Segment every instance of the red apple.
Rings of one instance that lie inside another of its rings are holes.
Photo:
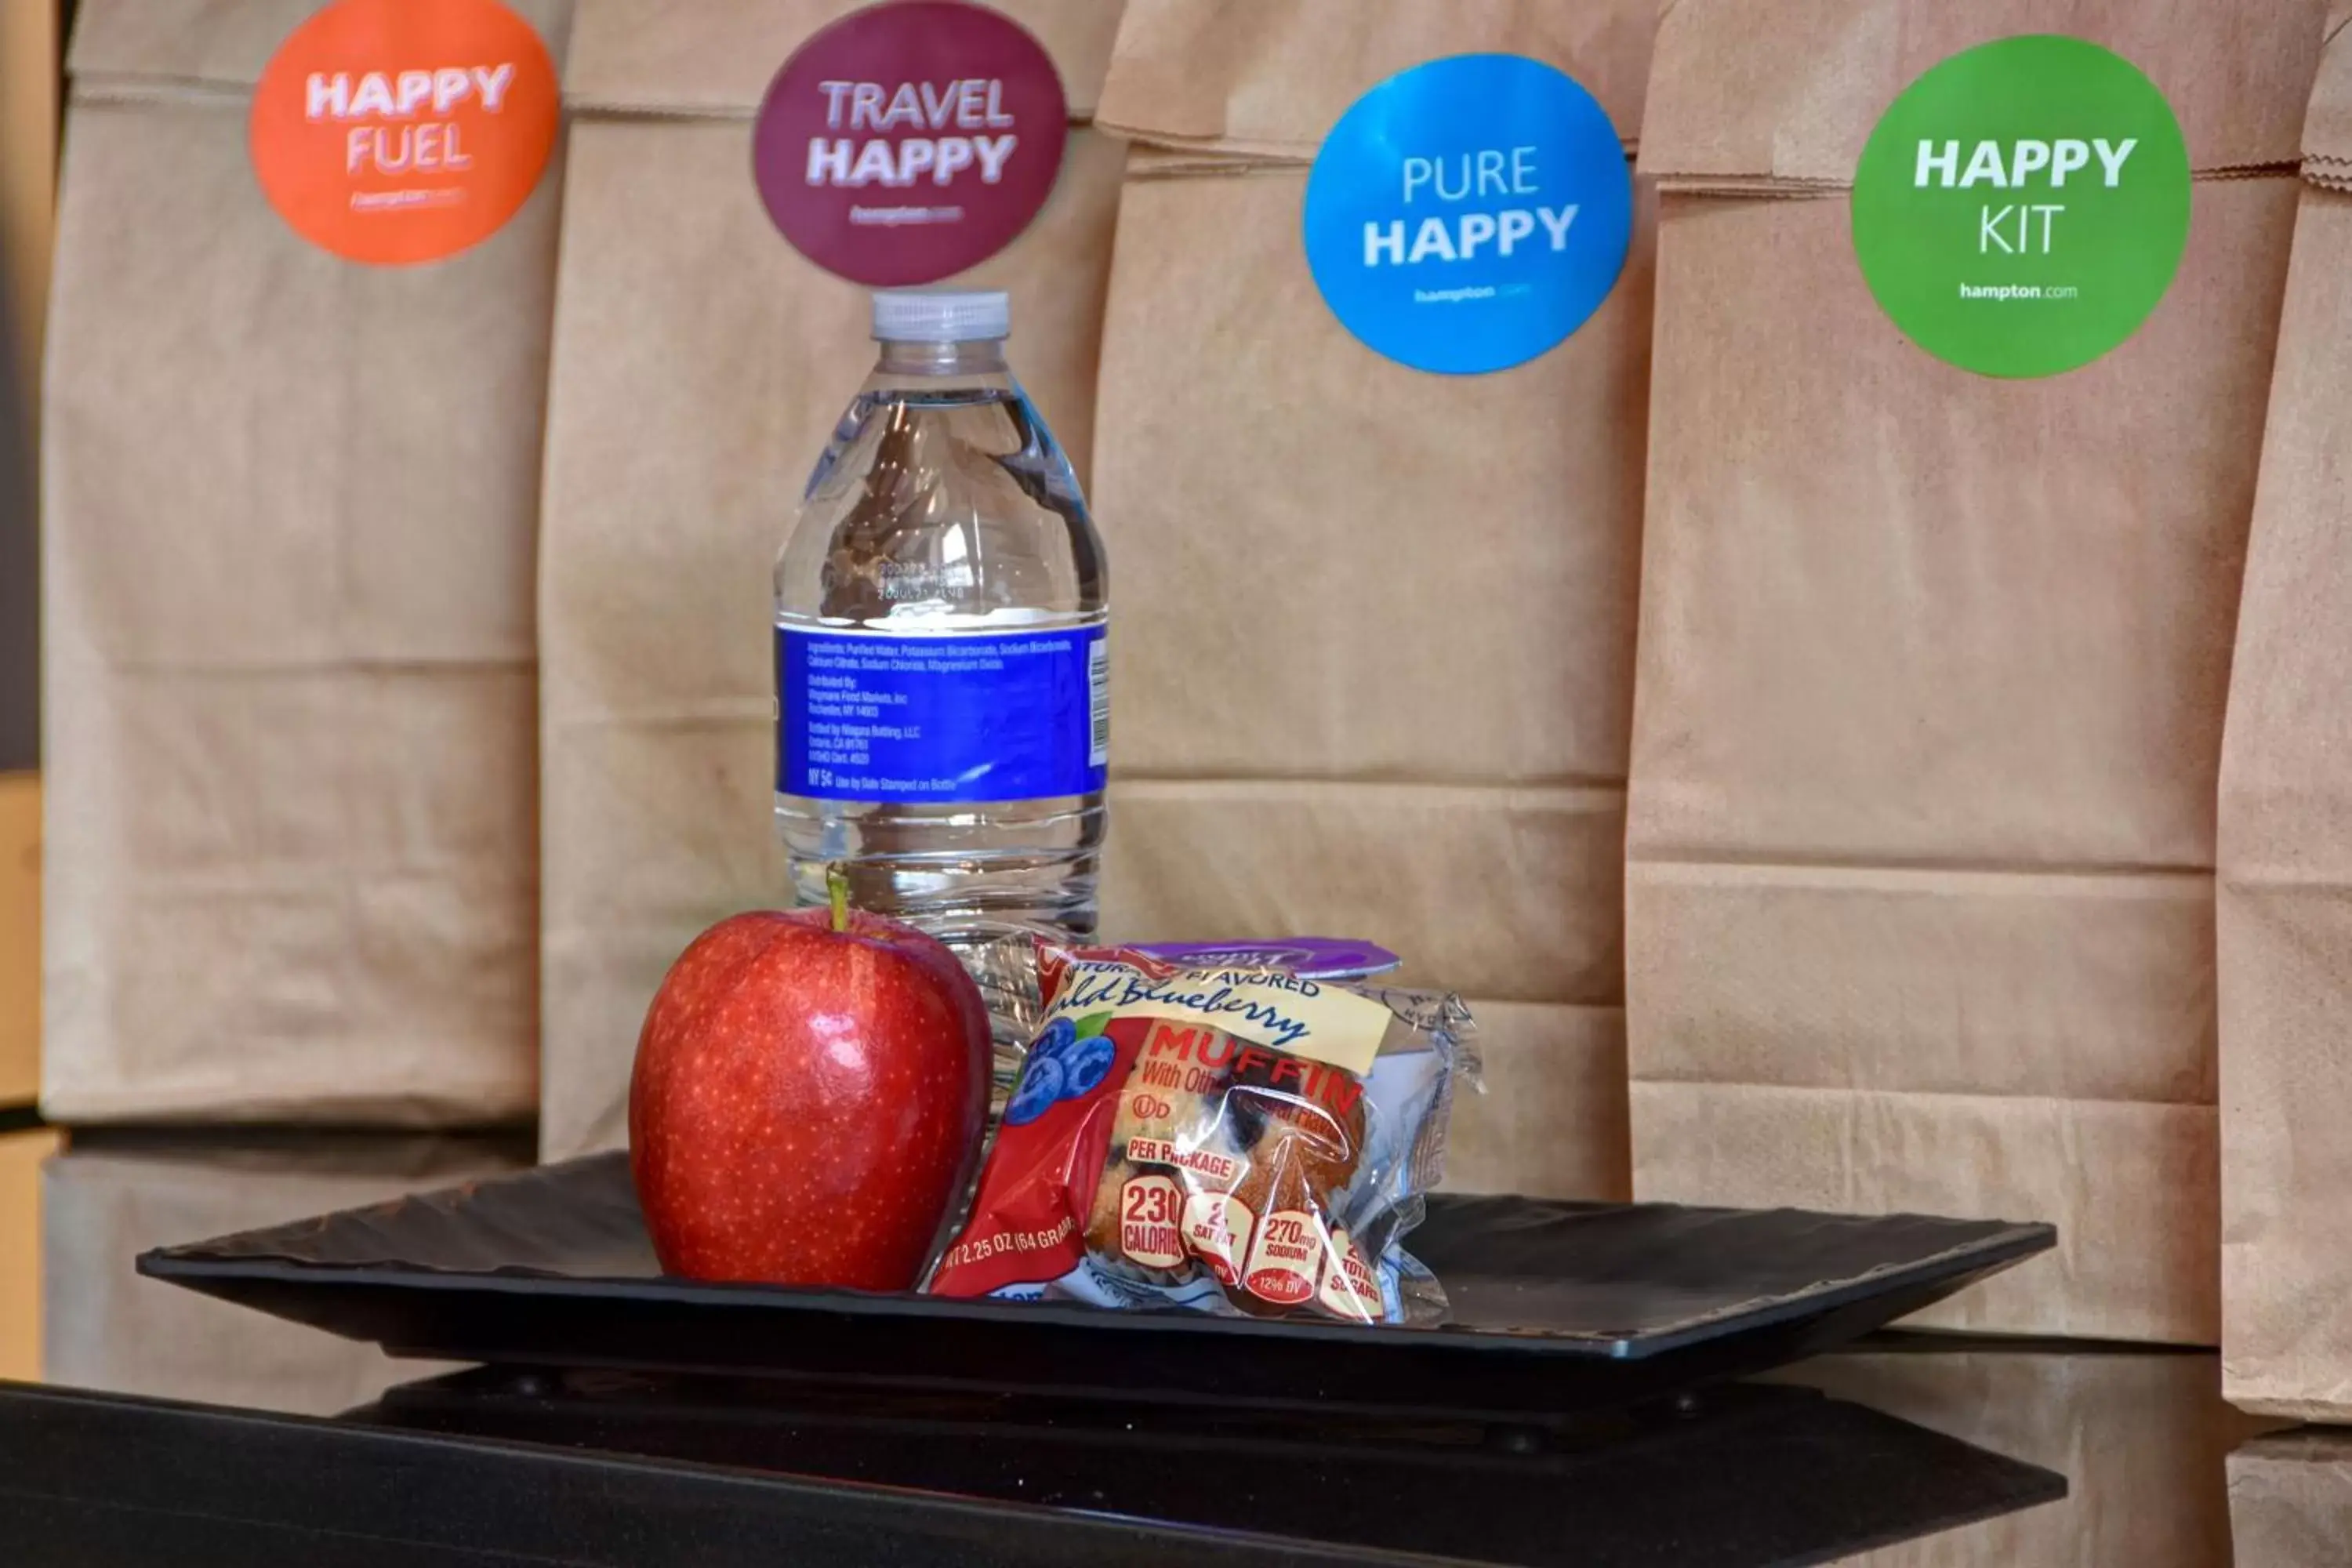
[[[898,921],[845,909],[837,890],[835,909],[738,914],[697,938],[669,971],[647,1014],[637,1047],[629,1105],[632,1173],[655,1248],[666,1271],[694,1278],[895,1290],[912,1288],[978,1154],[990,1085],[990,1021],[979,989],[943,943]]]

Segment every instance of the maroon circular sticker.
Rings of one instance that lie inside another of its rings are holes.
[[[1025,228],[1046,201],[1065,153],[1067,111],[1064,91],[1050,58],[1029,32],[998,12],[960,0],[893,0],[850,15],[816,34],[788,60],[771,84],[754,128],[752,165],[762,200],[782,236],[817,265],[853,281],[878,288],[923,284],[955,275],[999,253]]]

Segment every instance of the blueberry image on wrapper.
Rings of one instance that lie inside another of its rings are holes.
[[[1058,1055],[1058,1063],[1064,1069],[1063,1098],[1077,1098],[1090,1093],[1101,1084],[1110,1071],[1117,1052],[1113,1045],[1107,1037],[1098,1035],[1081,1041],[1075,1041]]]
[[[1032,1058],[1058,1058],[1076,1043],[1076,1025],[1067,1016],[1053,1018],[1031,1046],[1029,1054]]]
[[[1033,1052],[1024,1068],[1019,1083],[1005,1110],[1005,1121],[1011,1125],[1022,1125],[1035,1119],[1062,1096],[1065,1076],[1062,1063],[1054,1057]]]

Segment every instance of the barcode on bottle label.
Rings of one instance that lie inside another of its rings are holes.
[[[1090,707],[1090,749],[1089,766],[1097,768],[1108,767],[1110,719],[1108,645],[1107,637],[1099,637],[1089,645],[1088,679]]]

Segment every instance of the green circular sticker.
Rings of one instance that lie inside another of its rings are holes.
[[[1946,362],[1989,376],[2032,377],[2060,374],[2093,362],[2130,338],[2164,297],[2184,253],[2190,215],[2190,169],[2183,132],[2161,92],[2131,63],[2095,44],[2061,36],[2026,36],[2000,40],[1952,56],[1926,71],[1899,96],[1874,131],[1857,167],[1852,200],[1853,237],[1862,271],[1877,302],[1910,340]]]

